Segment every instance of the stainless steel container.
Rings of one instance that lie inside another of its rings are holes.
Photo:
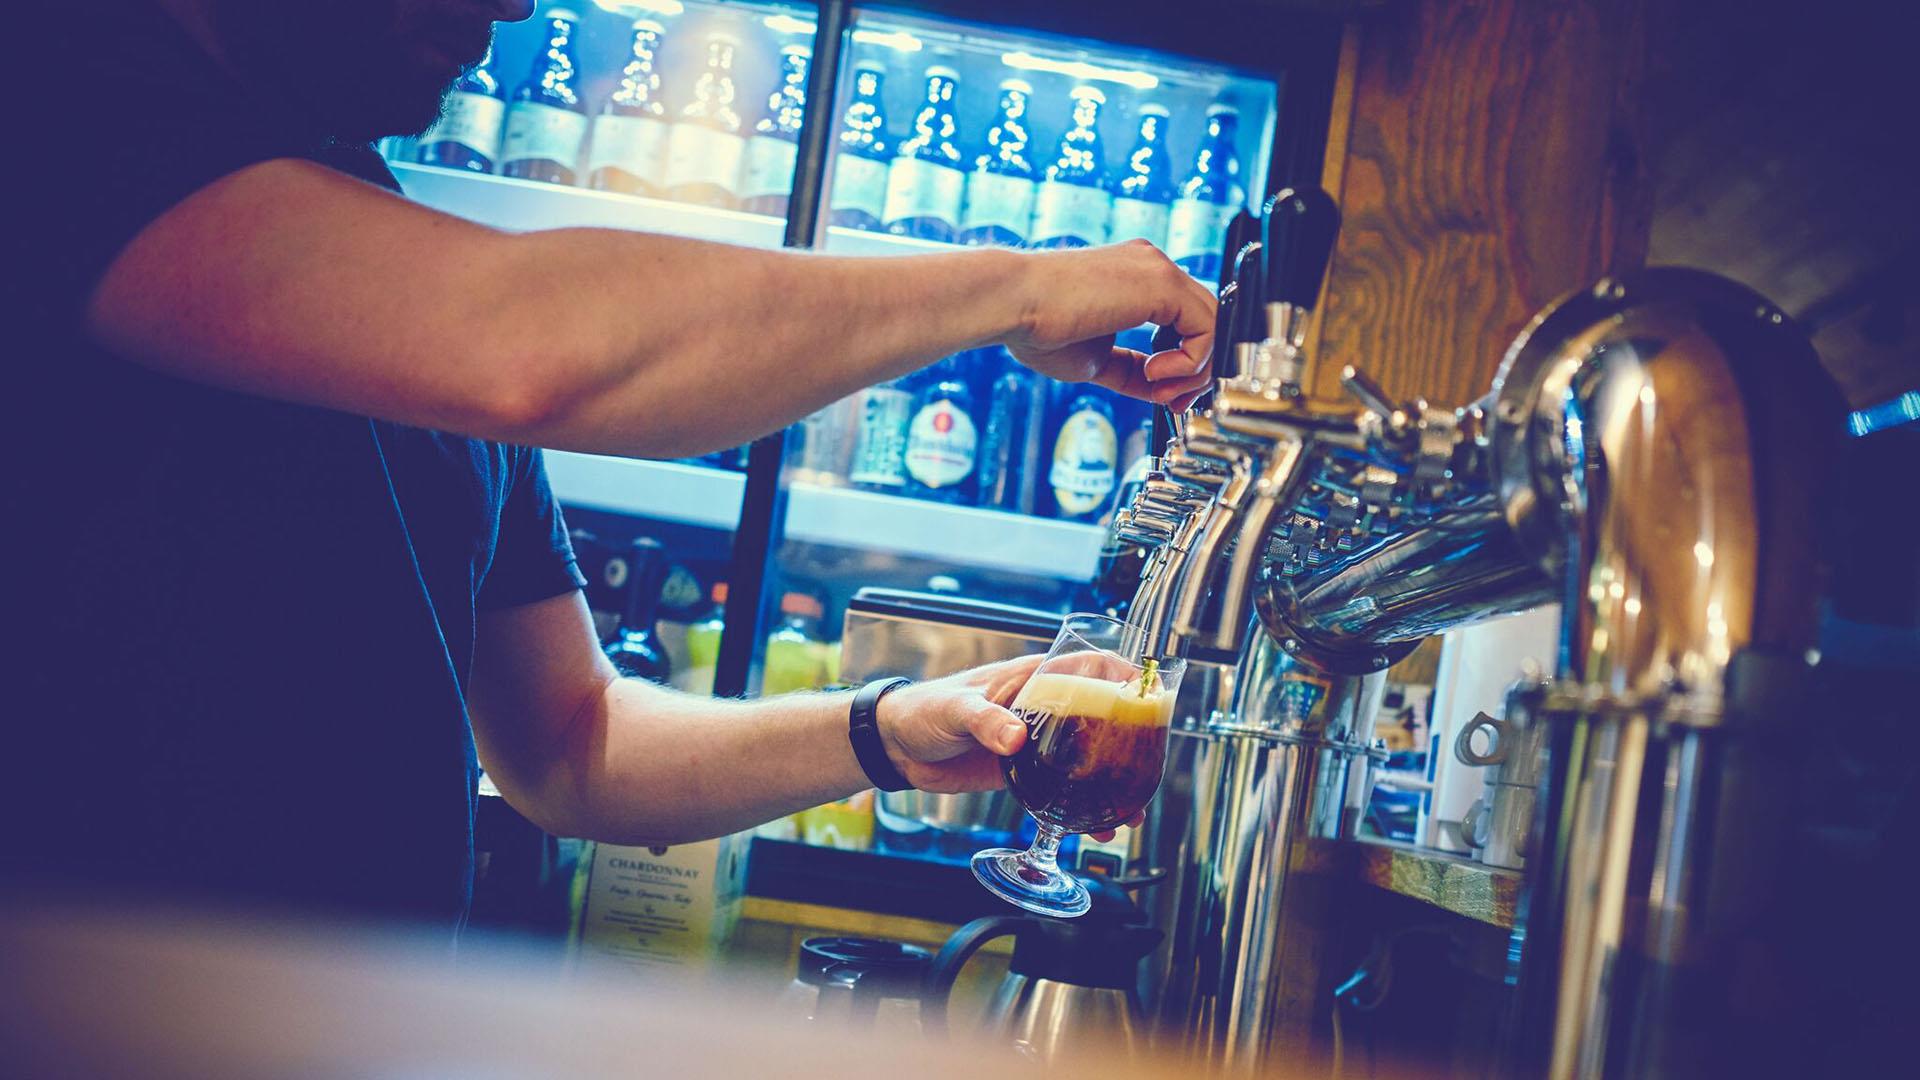
[[[862,588],[848,605],[842,635],[842,679],[855,684],[883,677],[935,678],[978,665],[1047,650],[1056,635],[1061,616],[1032,609],[959,597],[886,589]],[[1019,806],[1005,790],[945,795],[910,791],[881,793],[875,807],[882,845],[911,850],[936,850],[957,856],[970,854],[992,835],[1016,830],[1022,813]]]

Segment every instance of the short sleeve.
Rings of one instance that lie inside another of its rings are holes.
[[[561,510],[551,489],[539,449],[518,449],[509,488],[504,497],[493,558],[476,597],[476,607],[481,610],[496,610],[532,603],[586,587],[586,580],[579,570]]]

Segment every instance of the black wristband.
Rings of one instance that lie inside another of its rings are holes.
[[[885,749],[877,725],[877,710],[881,698],[888,693],[911,683],[910,679],[898,677],[869,682],[854,694],[850,708],[849,739],[855,756],[870,781],[880,790],[890,792],[908,790],[912,786],[893,764]]]

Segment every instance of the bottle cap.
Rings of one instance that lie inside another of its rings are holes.
[[[811,58],[811,46],[806,44],[790,44],[782,47],[780,50],[780,55],[796,55],[808,58]]]
[[[740,43],[740,35],[732,30],[721,30],[710,33],[708,39],[709,43],[723,42],[737,47]]]
[[[564,20],[576,23],[580,20],[578,14],[569,8],[561,7],[554,7],[545,12],[543,18],[550,20]]]
[[[652,18],[641,18],[634,20],[631,24],[631,29],[638,31],[644,30],[653,32],[658,35],[664,35],[666,27],[659,21]]]
[[[723,581],[715,583],[712,587],[710,594],[711,598],[714,603],[724,605],[728,596],[728,584]]]
[[[853,64],[856,72],[864,71],[879,74],[885,74],[886,66],[882,61],[871,59],[863,59]]]
[[[1084,83],[1073,87],[1070,91],[1069,96],[1074,99],[1078,100],[1082,99],[1091,100],[1099,104],[1104,104],[1106,100],[1104,93],[1096,87]]]
[[[926,69],[926,78],[943,77],[957,82],[960,76],[954,68],[944,65],[933,65]]]
[[[1225,116],[1238,116],[1238,111],[1236,107],[1226,104],[1215,104],[1208,108],[1206,114],[1209,118]]]
[[[781,614],[815,618],[820,618],[824,613],[823,605],[817,598],[807,593],[790,592],[783,595],[780,604]]]
[[[1016,91],[1024,94],[1031,95],[1033,91],[1031,84],[1026,80],[1018,78],[1006,78],[999,83],[999,88],[1003,90]]]
[[[1142,116],[1155,116],[1166,118],[1170,116],[1170,111],[1165,105],[1155,102],[1151,102],[1140,105],[1137,113]]]

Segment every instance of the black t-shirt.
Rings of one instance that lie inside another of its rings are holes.
[[[272,158],[305,158],[390,188],[396,183],[369,147],[336,145],[283,114],[269,95],[236,86],[176,25],[138,0],[98,0],[83,19],[40,19],[27,57],[32,116],[3,169],[23,184],[3,200],[8,268],[3,487],[5,558],[0,560],[0,880],[73,885],[109,901],[202,896],[455,925],[470,898],[477,769],[465,702],[477,611],[527,604],[582,585],[539,452],[222,391],[158,374],[92,346],[82,335],[82,309],[106,266],[143,227],[196,190],[237,169]]]

